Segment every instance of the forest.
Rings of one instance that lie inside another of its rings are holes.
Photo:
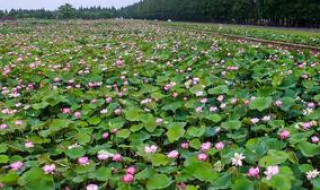
[[[319,0],[195,0],[145,0],[120,10],[122,16],[143,19],[170,19],[188,21],[198,21],[245,24],[269,25],[284,26],[295,26],[312,27],[319,26],[320,16],[320,5]]]

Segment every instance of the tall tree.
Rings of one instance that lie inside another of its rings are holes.
[[[76,9],[74,8],[72,8],[74,7],[70,4],[67,3],[63,5],[58,8],[59,18],[64,19],[71,19],[75,17],[76,13]]]

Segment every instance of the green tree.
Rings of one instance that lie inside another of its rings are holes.
[[[67,3],[63,5],[58,8],[58,12],[59,18],[64,19],[71,19],[75,17],[76,13],[76,9],[72,7],[72,5]]]
[[[5,15],[4,11],[0,10],[0,18],[5,16]]]

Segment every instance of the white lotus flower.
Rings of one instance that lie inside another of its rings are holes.
[[[316,169],[308,172],[306,172],[307,179],[310,180],[315,178],[318,177],[319,173],[320,175],[320,172]]]
[[[107,109],[104,109],[100,111],[101,114],[105,114],[109,112],[108,111]]]
[[[245,157],[242,153],[238,154],[240,153],[235,153],[233,158],[231,158],[232,164],[233,165],[238,166],[242,166],[243,162],[241,161],[245,159]]]

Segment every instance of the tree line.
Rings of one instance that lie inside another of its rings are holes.
[[[13,18],[18,19],[25,18],[46,19],[106,19],[113,18],[117,16],[117,11],[114,7],[110,8],[104,8],[99,6],[89,7],[83,8],[85,7],[81,7],[77,9],[73,7],[73,6],[69,4],[66,4],[61,6],[56,10],[52,11],[43,9],[28,10],[24,9],[12,9],[8,11],[6,10],[4,11],[0,10],[0,18],[7,19],[11,19]]]
[[[143,19],[169,19],[187,21],[199,21],[227,23],[248,24],[284,26],[318,27],[320,27],[320,0],[144,0],[140,2],[119,10],[120,14],[125,17]]]
[[[60,6],[58,10],[52,11],[43,9],[33,10],[13,9],[9,11],[0,11],[0,18],[26,18],[49,19],[103,19],[119,17],[142,19],[158,19],[165,20],[169,19],[181,21],[197,21],[227,23],[264,25],[283,26],[310,27],[320,27],[320,0],[140,0],[140,2],[134,4],[120,9],[111,8],[93,7],[85,8],[81,7],[77,9],[68,4]]]

